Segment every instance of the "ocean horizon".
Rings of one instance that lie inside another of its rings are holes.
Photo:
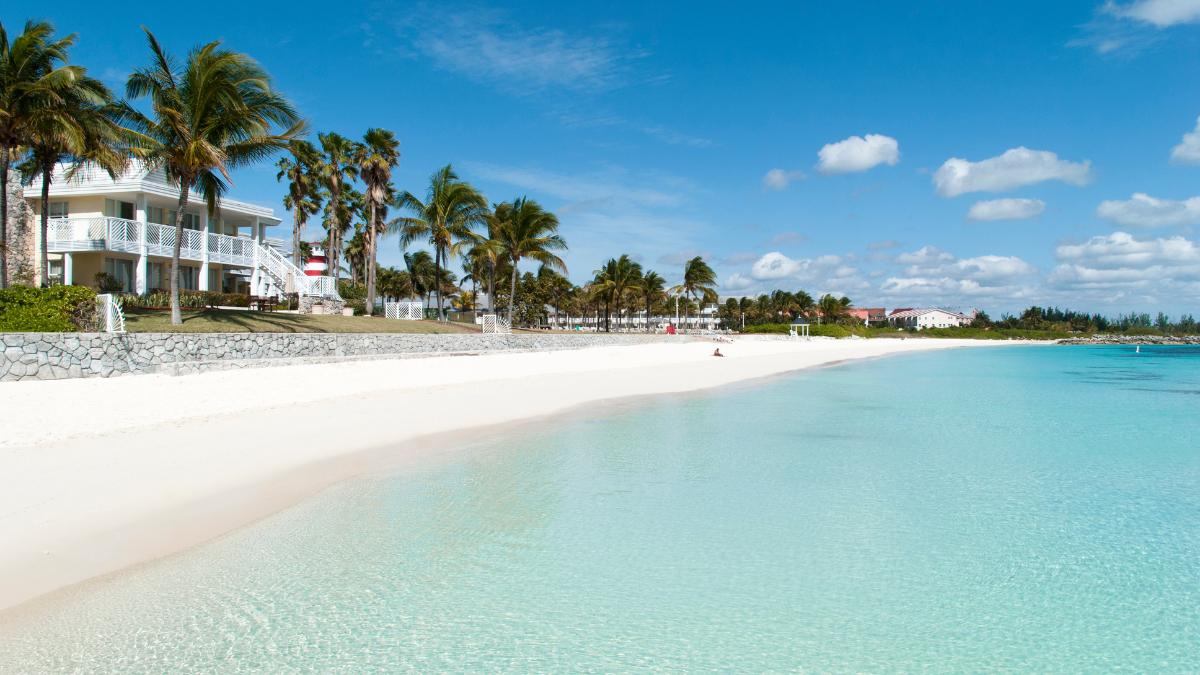
[[[71,588],[0,615],[0,671],[242,672],[347,671],[961,671],[968,670],[1189,672],[1200,660],[1200,347],[1023,346],[916,353],[807,370],[719,390],[640,399],[512,428],[399,469],[356,477],[277,514],[192,549]]]

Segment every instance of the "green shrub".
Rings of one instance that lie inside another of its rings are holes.
[[[221,306],[249,307],[249,296],[241,294],[212,292],[213,291],[180,291],[180,306],[184,309],[203,309]],[[123,307],[138,309],[162,309],[170,307],[170,298],[169,291],[163,290],[153,290],[142,296],[130,294],[122,297]]]
[[[105,272],[101,272],[96,274],[94,278],[97,286],[101,293],[114,293],[122,291],[122,283],[112,275]]]
[[[90,288],[79,286],[56,286],[44,289],[24,286],[18,286],[0,291],[0,331],[17,332],[71,332],[96,330],[99,320],[96,303],[96,293]]]

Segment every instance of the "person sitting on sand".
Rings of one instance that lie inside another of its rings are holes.
[[[713,354],[714,357],[723,357],[726,356],[722,354],[719,348],[720,347],[716,348]]]

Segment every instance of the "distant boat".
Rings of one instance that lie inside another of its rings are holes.
[[[1140,345],[1135,345],[1135,353],[1140,353]]]

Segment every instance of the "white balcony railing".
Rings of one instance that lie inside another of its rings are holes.
[[[261,245],[253,239],[184,229],[180,243],[180,259],[200,262],[205,259],[205,247],[209,262],[255,269],[266,275],[276,293],[282,294],[290,283],[297,294],[337,298],[336,281],[331,277],[308,277],[277,249],[268,245]],[[119,218],[103,217],[99,218],[67,218],[51,219],[49,223],[47,249],[54,252],[99,251],[107,250],[140,254],[144,249],[147,254],[168,257],[172,256],[176,240],[175,226],[152,223],[143,223]]]

